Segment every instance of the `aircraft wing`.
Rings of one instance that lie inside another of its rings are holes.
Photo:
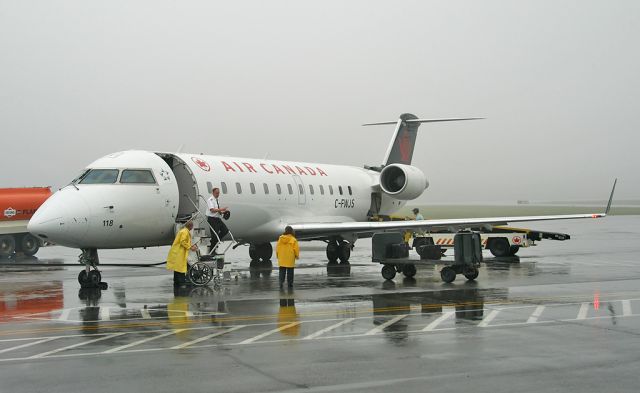
[[[601,218],[606,216],[610,210],[617,182],[616,178],[604,213],[557,215],[524,216],[506,217],[471,218],[403,221],[377,222],[332,222],[290,224],[296,233],[296,237],[307,240],[314,239],[321,239],[330,236],[349,234],[355,234],[362,238],[375,233],[391,231],[420,229],[427,230],[447,230],[452,232],[463,229],[471,228],[471,229],[501,225],[506,225],[512,222],[523,222],[595,218]]]
[[[392,231],[405,230],[445,230],[454,231],[467,228],[478,228],[487,226],[506,225],[512,222],[522,222],[593,218],[604,218],[607,213],[596,213],[594,214],[552,215],[540,216],[526,216],[502,217],[448,219],[376,222],[348,222],[291,224],[299,239],[310,239],[349,233],[358,234],[369,234]]]

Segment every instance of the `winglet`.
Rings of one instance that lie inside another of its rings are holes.
[[[608,202],[605,212],[605,214],[609,214],[616,186],[617,182],[617,177],[614,181],[614,183],[611,192]]]

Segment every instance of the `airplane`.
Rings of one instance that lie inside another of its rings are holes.
[[[348,263],[351,251],[358,238],[369,237],[378,232],[418,229],[461,229],[518,222],[569,219],[598,218],[606,216],[611,202],[604,213],[515,217],[500,217],[380,222],[370,221],[373,216],[390,215],[402,208],[407,202],[419,198],[430,185],[424,173],[411,164],[419,126],[424,123],[475,120],[479,118],[422,119],[405,112],[396,121],[364,124],[369,125],[395,125],[395,130],[381,165],[361,167],[236,157],[134,150],[109,154],[88,165],[77,178],[50,197],[37,211],[28,224],[29,232],[48,242],[81,250],[80,261],[85,267],[78,277],[81,283],[91,274],[100,278],[98,249],[136,248],[171,245],[178,226],[194,215],[204,215],[207,198],[213,188],[220,188],[220,205],[228,206],[233,215],[226,223],[236,245],[249,245],[251,260],[270,261],[273,252],[271,243],[281,235],[286,225],[292,225],[299,240],[320,240],[327,243],[326,252],[329,263]],[[207,227],[193,228],[212,236],[216,235]]]

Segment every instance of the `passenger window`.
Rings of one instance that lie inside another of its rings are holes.
[[[276,190],[278,195],[281,195],[282,191],[280,184],[276,184]]]
[[[352,190],[351,186],[348,186],[348,191],[349,195],[352,195]]]
[[[256,193],[256,189],[254,183],[250,183],[250,186],[251,194],[255,194]]]
[[[111,184],[115,183],[118,177],[119,171],[116,169],[91,169],[80,179],[80,184]]]
[[[156,182],[154,177],[150,170],[134,170],[128,169],[122,171],[120,182],[126,184],[155,184]]]
[[[223,194],[227,194],[228,191],[227,186],[225,182],[221,182],[221,190]]]
[[[329,187],[330,196],[331,195],[333,195],[334,194],[332,185],[327,186]]]
[[[305,194],[304,193],[304,189],[303,186],[299,184],[298,187],[300,196],[301,195]]]
[[[207,182],[206,184],[207,184],[208,193],[211,194],[213,189],[213,186],[211,182]]]
[[[269,193],[269,188],[267,183],[264,183],[263,186],[265,195],[268,195]]]
[[[320,193],[322,195],[324,195],[324,189],[323,185],[319,185]]]
[[[242,193],[242,189],[241,184],[237,182],[236,184],[237,194],[241,194]]]
[[[342,195],[343,195],[343,190],[342,186],[338,186],[339,194]]]
[[[314,189],[313,185],[310,184],[309,186],[309,190],[311,195],[314,195]]]
[[[288,190],[290,195],[293,195],[293,189],[291,184],[287,184]]]

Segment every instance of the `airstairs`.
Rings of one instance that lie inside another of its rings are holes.
[[[231,231],[222,239],[218,235],[210,225],[205,214],[198,209],[198,205],[192,199],[185,195],[189,200],[195,209],[193,213],[181,216],[176,219],[176,225],[175,230],[176,234],[189,220],[193,222],[192,238],[193,244],[197,245],[197,250],[189,254],[188,263],[187,277],[194,285],[203,286],[208,284],[213,280],[215,287],[220,286],[223,280],[227,281],[231,280],[231,273],[230,269],[225,270],[225,265],[231,264],[225,261],[225,254],[233,247],[239,245]],[[208,252],[208,249],[213,235],[218,240],[217,247]],[[206,207],[206,200],[201,194],[197,197],[202,200]],[[237,273],[235,279],[239,279]]]

